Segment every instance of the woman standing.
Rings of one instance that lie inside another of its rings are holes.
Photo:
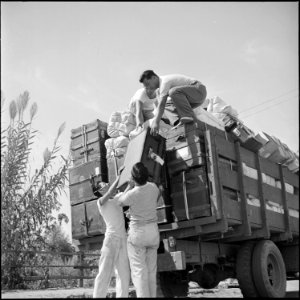
[[[120,194],[117,200],[122,206],[129,206],[130,219],[127,243],[128,256],[130,264],[132,281],[136,289],[137,297],[156,297],[156,284],[157,262],[157,250],[159,246],[159,234],[157,222],[157,214],[156,210],[157,200],[160,192],[156,184],[148,181],[148,169],[140,162],[134,165],[131,172],[132,180],[128,185],[124,193]]]

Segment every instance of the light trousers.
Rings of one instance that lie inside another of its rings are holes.
[[[157,223],[151,223],[146,225],[134,226],[130,226],[128,233],[127,247],[131,271],[131,275],[132,281],[135,287],[137,297],[156,297],[156,288],[157,260],[157,250],[159,246],[159,233]]]
[[[172,125],[182,117],[191,117],[195,120],[195,116],[193,110],[193,109],[199,106],[203,103],[206,98],[207,94],[206,87],[199,82],[197,81],[190,85],[173,87],[169,91],[169,97],[166,103],[165,108],[165,114],[170,121],[171,125]]]
[[[126,237],[121,238],[116,236],[112,234],[108,234],[110,235],[105,236],[101,250],[101,255],[99,261],[99,270],[95,280],[93,294],[93,298],[105,298],[107,294],[108,289],[114,269],[116,273],[116,297],[128,297],[129,292],[130,274],[129,259],[128,261],[127,246]]]

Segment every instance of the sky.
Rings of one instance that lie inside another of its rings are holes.
[[[207,87],[208,97],[218,96],[237,111],[243,123],[255,132],[263,131],[278,138],[296,152],[299,148],[299,2],[71,2],[9,2],[1,1],[1,89],[5,97],[4,114],[8,115],[8,104],[26,90],[30,93],[30,104],[37,102],[38,112],[32,126],[39,131],[35,143],[32,165],[42,163],[42,152],[46,147],[51,148],[60,125],[66,121],[66,127],[59,140],[62,155],[68,156],[69,151],[71,130],[98,119],[107,122],[112,112],[126,110],[131,97],[142,86],[139,82],[139,76],[145,69],[152,69],[159,75],[179,73],[198,79]],[[61,197],[62,211],[71,218],[69,192],[66,188],[66,195]],[[64,227],[67,234],[71,237],[71,222]]]

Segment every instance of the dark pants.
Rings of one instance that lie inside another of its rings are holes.
[[[199,106],[203,103],[206,98],[207,94],[206,87],[198,82],[196,82],[190,85],[174,87],[169,90],[169,98],[166,103],[165,110],[165,114],[170,121],[171,125],[172,125],[182,117],[191,117],[195,120],[195,116],[193,110],[193,109]]]

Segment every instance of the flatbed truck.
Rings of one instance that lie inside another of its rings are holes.
[[[196,130],[198,137],[204,148],[203,158],[206,169],[208,182],[207,187],[211,212],[209,216],[199,217],[194,218],[190,213],[188,203],[184,203],[186,218],[180,221],[172,219],[159,225],[161,241],[158,251],[158,296],[171,297],[186,296],[188,292],[188,283],[192,281],[198,283],[202,288],[209,289],[216,287],[220,281],[230,278],[237,278],[243,297],[284,297],[286,292],[286,284],[287,278],[298,278],[299,274],[299,172],[293,173],[281,164],[275,163],[259,155],[258,151],[249,150],[233,135],[199,121],[193,125],[187,124],[178,128],[180,136],[187,137],[189,130]],[[79,249],[100,249],[104,235],[93,236],[79,240]],[[256,176],[249,176],[246,171],[246,167],[254,172]],[[266,178],[271,178],[274,184],[270,184]],[[182,202],[188,201],[183,197]]]

